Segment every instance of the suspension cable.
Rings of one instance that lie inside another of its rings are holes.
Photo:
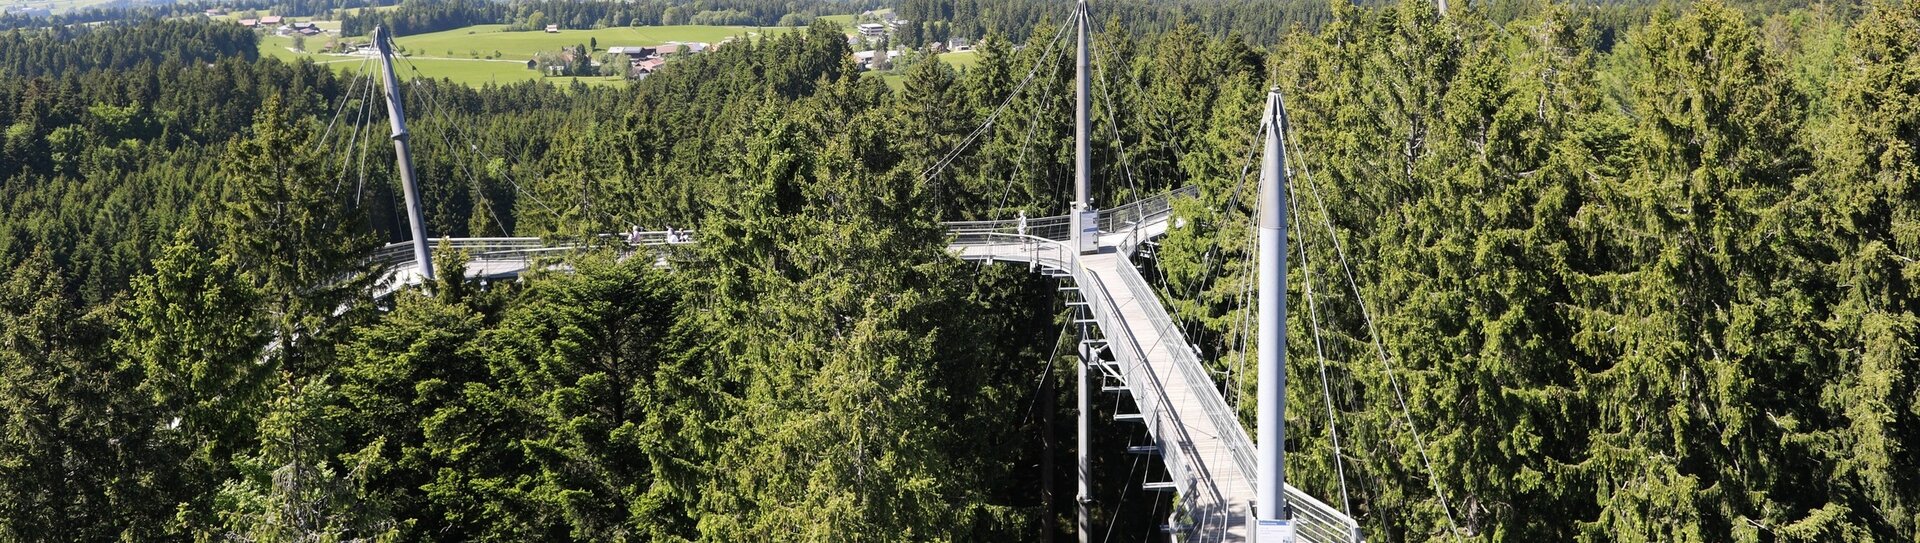
[[[1307,167],[1307,161],[1303,158],[1297,162],[1302,165],[1305,183],[1314,199],[1322,224],[1332,242],[1348,284],[1354,293],[1356,303],[1368,329],[1370,341],[1387,374],[1399,408],[1413,438],[1423,464],[1447,519],[1451,535],[1459,539],[1459,529],[1448,499],[1437,473],[1434,469],[1422,432],[1412,415],[1396,371],[1382,343],[1375,320],[1356,279],[1342,242],[1331,221],[1330,215],[1311,172]],[[1297,152],[1297,135],[1288,135],[1289,147]],[[1288,123],[1288,117],[1283,104],[1280,113],[1282,123]]]
[[[1040,64],[1036,63],[1025,77],[1008,96],[988,117],[984,122],[959,143],[951,151],[935,164],[923,171],[921,175],[923,184],[939,174],[962,152],[966,149],[990,127],[994,125],[997,118],[1011,105],[1013,101],[1037,75]],[[1046,53],[1042,54],[1043,59],[1051,57],[1054,47],[1064,38],[1066,26],[1074,20],[1069,18],[1056,33],[1054,42],[1050,42]]]
[[[1321,332],[1321,323],[1314,288],[1314,276],[1309,257],[1310,237],[1303,226],[1299,224],[1298,198],[1289,198],[1287,212],[1295,219],[1288,224],[1299,241],[1298,248],[1301,272],[1304,280],[1304,292],[1308,305],[1312,336],[1323,398],[1327,408],[1328,426],[1332,448],[1332,456],[1342,502],[1342,511],[1351,517],[1351,503],[1346,481],[1335,402],[1330,389],[1324,343]],[[1292,179],[1288,178],[1288,192],[1295,192]]]
[[[508,172],[503,172],[502,176],[513,186],[517,194],[525,196],[541,206],[553,217],[555,227],[563,222],[563,216],[552,206],[535,194],[525,190]],[[426,77],[408,57],[398,57],[414,72],[416,81]],[[618,222],[616,218],[607,213],[603,210],[599,210],[603,216],[614,222]],[[430,92],[428,98],[432,100],[436,99]]]
[[[1003,212],[1010,197],[1014,179],[1020,171],[1025,170],[1026,158],[1039,122],[1030,122],[1027,132],[1021,143],[1014,165],[1016,175],[1009,175],[1003,184],[1002,196],[990,212],[996,222]],[[1046,79],[1051,82],[1059,70],[1059,64],[1053,61],[1053,47],[1064,39],[1065,23],[1052,41],[1048,48],[1030,70],[1029,81],[1042,65],[1051,65],[1052,69]],[[1040,111],[1044,112],[1052,106],[1052,94],[1042,94]],[[1003,111],[1026,85],[1024,81],[1001,107]],[[995,121],[993,117],[999,115],[998,110],[979,128],[984,129]],[[1072,24],[1070,19],[1067,24]]]

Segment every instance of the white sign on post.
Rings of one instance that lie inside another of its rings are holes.
[[[1281,520],[1259,519],[1255,539],[1259,543],[1295,543],[1295,527],[1287,520]]]
[[[1080,252],[1087,253],[1098,251],[1100,229],[1097,211],[1090,210],[1082,212],[1080,225],[1081,229],[1081,243]]]

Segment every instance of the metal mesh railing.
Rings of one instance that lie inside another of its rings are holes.
[[[1213,381],[1185,341],[1184,334],[1158,302],[1157,294],[1132,265],[1118,266],[1124,286],[1139,300],[1146,315],[1167,347],[1167,351],[1173,359],[1175,367],[1189,383],[1206,383],[1212,393],[1198,394],[1200,403],[1209,420],[1224,431],[1233,430],[1223,437],[1233,457],[1234,464],[1249,481],[1254,481],[1257,471],[1254,446],[1231,407],[1226,404]]]
[[[1198,196],[1198,186],[1188,186],[1169,191],[1114,208],[1100,211],[1100,226],[1103,232],[1121,232],[1136,224],[1148,222],[1163,217],[1171,211],[1171,201],[1173,197],[1188,196]]]
[[[539,257],[574,252],[586,249],[587,245],[577,242],[549,241],[536,237],[488,237],[484,238],[445,238],[432,241],[433,250],[437,251],[442,247],[467,252],[472,262],[511,261],[527,261]],[[692,231],[644,231],[631,236],[627,234],[602,234],[597,237],[607,246],[641,246],[692,243]],[[391,243],[378,249],[368,258],[373,263],[394,266],[411,265],[414,261],[413,242]]]
[[[954,233],[949,245],[949,249],[960,249],[962,259],[975,259],[1031,262],[1041,266],[1061,270],[1069,270],[1073,261],[1073,255],[1064,243],[1032,235],[1022,236],[1015,234],[987,231],[964,231]]]
[[[1205,383],[1214,387],[1197,395],[1203,409],[1210,420],[1227,435],[1220,436],[1226,441],[1236,467],[1256,489],[1258,485],[1256,455],[1257,449],[1234,411],[1225,402],[1223,396],[1192,350],[1186,345],[1184,335],[1159,303],[1155,293],[1134,266],[1119,266],[1123,283],[1137,299],[1157,301],[1142,304],[1144,311],[1164,341],[1170,342],[1168,350],[1174,361],[1174,365],[1188,383]],[[1291,485],[1287,485],[1284,491],[1302,541],[1317,543],[1347,543],[1355,540],[1357,523],[1347,515]]]
[[[1138,224],[1142,224],[1165,217],[1171,210],[1171,201],[1173,197],[1198,195],[1198,187],[1188,186],[1163,193],[1111,209],[1099,210],[1098,215],[1101,232],[1122,232]],[[1055,241],[1067,241],[1072,237],[1070,219],[1066,214],[1028,218],[1026,234]],[[1018,218],[1004,220],[956,221],[941,223],[952,233],[997,232],[1011,234],[1018,234]]]
[[[1192,463],[1194,437],[1188,433],[1185,425],[1162,414],[1173,403],[1166,393],[1166,386],[1154,372],[1147,370],[1148,358],[1110,293],[1109,289],[1097,275],[1078,268],[1074,274],[1082,286],[1082,292],[1100,323],[1109,347],[1121,363],[1134,399],[1149,433],[1161,447],[1160,457],[1170,478],[1182,485],[1179,490],[1185,512],[1199,521],[1200,525],[1226,532],[1232,521],[1229,502],[1218,488],[1210,485],[1187,485],[1196,480],[1209,478],[1209,474],[1200,473]]]

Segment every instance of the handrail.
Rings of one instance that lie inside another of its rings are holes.
[[[1134,379],[1143,378],[1152,383],[1144,388],[1149,394],[1145,403],[1136,391],[1136,405],[1140,410],[1153,435],[1165,442],[1191,444],[1195,442],[1182,424],[1164,424],[1159,414],[1168,409],[1172,402],[1160,377],[1144,367],[1149,364],[1147,355],[1140,345],[1128,322],[1120,316],[1120,310],[1100,276],[1076,265],[1076,279],[1082,281],[1082,294],[1089,297],[1089,308],[1106,309],[1108,318],[1101,319],[1110,349],[1114,346],[1116,338],[1124,336],[1124,345],[1129,348],[1132,363],[1127,370],[1130,389]],[[1163,447],[1161,458],[1167,465],[1165,470],[1178,481],[1188,481],[1202,478],[1191,462],[1192,451],[1182,447],[1170,454]],[[1199,498],[1206,498],[1205,505],[1219,508],[1221,513],[1227,510],[1227,500],[1217,487],[1206,484],[1205,495],[1196,495],[1198,484],[1196,488],[1182,489],[1182,495],[1195,498],[1194,505],[1203,505]],[[1201,511],[1201,515],[1212,516],[1216,511]],[[1093,297],[1099,298],[1099,304],[1094,303]]]
[[[1137,299],[1154,301],[1149,305],[1143,304],[1146,314],[1163,341],[1178,340],[1178,345],[1169,344],[1167,350],[1174,360],[1174,365],[1189,382],[1195,385],[1205,384],[1209,387],[1217,387],[1212,379],[1200,365],[1190,346],[1185,343],[1184,335],[1160,306],[1156,292],[1146,285],[1144,279],[1132,264],[1118,267],[1122,281]],[[1209,419],[1223,431],[1232,430],[1225,438],[1237,466],[1248,481],[1254,481],[1257,473],[1253,445],[1237,417],[1225,403],[1220,393],[1214,388],[1213,394],[1201,394],[1199,400]]]
[[[950,249],[956,247],[992,247],[1004,245],[1026,245],[1034,248],[1024,251],[1031,256],[1024,260],[1055,269],[1067,270],[1072,260],[1067,255],[1067,248],[1062,242],[1038,236],[1014,234],[990,231],[964,231],[952,233],[953,239],[948,245]],[[1001,255],[990,250],[987,255],[980,255],[991,259],[998,259]],[[1006,253],[1006,260],[1019,260],[1016,253]],[[1040,254],[1044,251],[1052,254],[1044,257]]]
[[[584,250],[588,246],[577,242],[552,242],[536,237],[483,237],[479,238],[443,238],[435,242],[437,247],[441,244],[453,249],[468,251],[473,261],[527,260],[530,255]],[[691,243],[692,231],[643,231],[631,241],[627,240],[627,234],[600,234],[595,237],[602,239],[615,239],[628,246],[665,245]],[[369,258],[369,262],[395,265],[413,262],[411,241],[388,244],[376,250]],[[676,233],[682,237],[676,240]]]
[[[1356,540],[1357,522],[1329,505],[1292,485],[1286,485],[1283,491],[1297,522],[1299,533],[1310,542],[1347,542]],[[1119,267],[1122,281],[1138,299],[1152,299],[1154,303],[1145,305],[1145,313],[1163,338],[1180,338],[1181,345],[1170,345],[1168,349],[1178,370],[1189,383],[1213,385],[1213,381],[1200,364],[1197,357],[1184,343],[1184,336],[1158,302],[1157,294],[1146,283],[1135,267],[1130,264]],[[1214,389],[1212,394],[1199,394],[1199,401],[1206,414],[1222,432],[1237,466],[1256,491],[1259,484],[1254,456],[1257,450],[1249,435],[1218,390]]]
[[[1196,196],[1199,188],[1191,185],[1164,192],[1114,208],[1098,211],[1100,228],[1104,232],[1119,232],[1118,226],[1131,222],[1144,223],[1170,212],[1172,198],[1182,196]],[[1039,217],[1028,217],[1027,222],[1027,234],[1058,241],[1071,239],[1070,217],[1066,215],[1050,215]],[[954,221],[942,222],[943,226],[951,233],[976,232],[1002,232],[1017,233],[1019,219]]]

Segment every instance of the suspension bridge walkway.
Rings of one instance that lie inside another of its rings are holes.
[[[1024,236],[1015,220],[944,223],[950,234],[949,252],[962,260],[1023,265],[1073,284],[1061,289],[1079,295],[1070,305],[1102,334],[1095,344],[1106,354],[1095,361],[1106,390],[1128,394],[1139,411],[1120,417],[1143,424],[1170,480],[1151,484],[1140,490],[1177,493],[1176,509],[1166,528],[1181,540],[1201,542],[1248,542],[1256,484],[1255,446],[1245,428],[1150,285],[1132,261],[1134,254],[1170,229],[1171,198],[1196,194],[1191,186],[1099,212],[1099,251],[1082,255],[1071,246],[1068,216],[1029,218]],[[536,266],[564,268],[563,255],[582,250],[582,244],[546,243],[537,238],[448,238],[443,246],[469,252],[468,278],[507,281]],[[1288,484],[1285,491],[1300,541],[1328,543],[1357,541],[1355,521],[1337,509]],[[408,242],[386,246],[374,258],[390,267],[382,294],[419,282],[421,275]],[[631,248],[693,242],[660,230],[633,236],[608,234]]]
[[[1261,351],[1260,374],[1278,377],[1261,381],[1260,434],[1274,446],[1258,449],[1186,337],[1134,263],[1135,255],[1169,230],[1172,198],[1198,192],[1184,188],[1095,213],[1090,212],[1091,157],[1090,19],[1083,0],[1026,76],[976,130],[922,177],[933,178],[988,128],[1051,60],[1069,24],[1076,28],[1074,214],[1025,220],[946,223],[951,254],[969,262],[1022,264],[1072,284],[1060,289],[1078,296],[1067,302],[1081,331],[1079,379],[1078,528],[1081,543],[1090,543],[1091,464],[1088,449],[1095,445],[1088,431],[1090,381],[1099,380],[1102,390],[1126,393],[1137,410],[1119,417],[1142,423],[1153,444],[1127,450],[1158,455],[1170,480],[1142,484],[1142,491],[1174,492],[1176,506],[1163,529],[1179,541],[1360,543],[1360,532],[1353,518],[1284,482],[1283,416],[1286,220],[1282,109],[1277,89],[1271,92],[1261,122],[1266,141],[1261,170],[1260,241],[1260,344],[1280,347]],[[695,242],[687,233],[667,231],[603,235],[589,243],[550,243],[537,238],[440,239],[440,245],[468,252],[467,277],[494,281],[515,278],[535,267],[567,270],[565,255],[594,247],[615,247],[626,257],[648,257],[644,246]],[[374,40],[381,54],[389,121],[413,241],[384,247],[372,259],[390,270],[374,294],[384,296],[433,276],[426,229],[410,158],[409,138],[388,34],[376,28]]]

